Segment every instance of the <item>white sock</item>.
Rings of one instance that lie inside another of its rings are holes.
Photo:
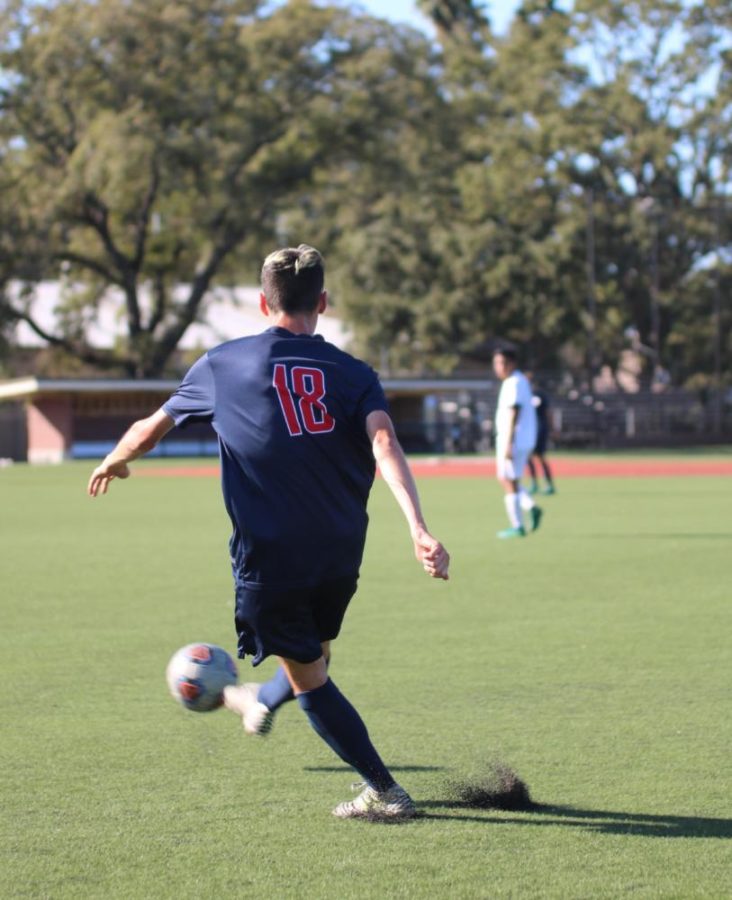
[[[505,495],[504,500],[507,514],[512,527],[517,528],[522,526],[522,521],[521,506],[519,500],[519,495],[515,493]]]
[[[521,487],[518,494],[520,506],[522,510],[527,511],[533,509],[535,505],[535,503],[533,499],[523,487]]]

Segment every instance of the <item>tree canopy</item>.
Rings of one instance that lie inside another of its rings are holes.
[[[101,368],[122,368],[132,375],[149,376],[161,373],[215,278],[229,278],[244,257],[257,258],[264,243],[274,241],[280,217],[316,173],[366,154],[376,157],[379,132],[397,126],[401,112],[385,90],[392,56],[408,61],[426,51],[425,40],[392,32],[373,20],[298,0],[274,9],[255,0],[105,0],[68,0],[44,6],[19,3],[4,16],[4,39],[0,62],[8,76],[0,92],[0,138],[4,152],[1,193],[22,226],[6,221],[5,278],[63,277],[67,287],[61,333],[47,333],[17,301],[10,309],[50,342]],[[121,293],[127,329],[125,344],[109,353],[88,345],[86,327],[101,293],[112,285]],[[372,101],[377,90],[384,96],[378,106]]]
[[[523,0],[506,34],[495,34],[484,9],[470,0],[421,3],[436,27],[436,38],[344,8],[294,0],[274,6],[253,0],[62,0],[42,5],[16,0],[2,16],[0,104],[0,286],[12,280],[31,286],[42,278],[61,278],[66,287],[58,332],[44,333],[21,294],[0,301],[0,323],[24,318],[52,344],[103,370],[154,376],[170,369],[175,349],[213,284],[253,279],[263,253],[280,243],[311,241],[327,254],[330,287],[342,315],[353,328],[357,352],[390,371],[453,371],[498,338],[520,344],[531,367],[566,367],[582,378],[614,364],[632,336],[648,358],[647,376],[665,369],[677,383],[730,377],[730,185],[732,98],[732,15],[726,0],[692,3],[675,0],[576,0],[571,9],[550,0]],[[126,338],[112,351],[90,346],[86,335],[101,295],[112,285],[119,293]]]

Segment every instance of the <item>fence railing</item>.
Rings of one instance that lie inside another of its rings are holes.
[[[593,395],[576,392],[551,398],[549,415],[551,424],[550,446],[557,448],[597,449],[627,447],[679,447],[706,444],[732,443],[732,394],[726,398],[705,397],[678,390],[659,393]],[[496,408],[497,392],[484,389],[466,389],[464,385],[458,392],[425,395],[412,405],[408,414],[400,416],[395,404],[395,422],[400,442],[409,453],[490,453],[494,442],[492,417]],[[129,424],[129,416],[80,416],[74,420],[71,454],[73,458],[102,458]],[[214,456],[217,452],[216,436],[208,425],[195,425],[182,432],[171,432],[155,452],[160,456]],[[21,403],[0,404],[0,458],[27,459],[27,433],[25,411]]]
[[[732,404],[715,404],[715,398],[703,398],[681,391],[670,391],[663,394],[652,393],[591,395],[574,392],[570,395],[552,398],[549,413],[551,445],[558,448],[598,448],[658,446],[691,446],[706,443],[732,443]],[[479,403],[464,394],[461,407],[450,401],[443,403],[448,415],[433,415],[428,423],[414,419],[397,422],[397,429],[404,447],[413,452],[452,453],[488,452],[494,443],[492,414],[498,397],[482,393]]]

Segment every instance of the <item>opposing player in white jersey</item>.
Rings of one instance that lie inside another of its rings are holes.
[[[527,512],[530,518],[532,531],[538,529],[543,512],[520,484],[521,475],[536,443],[537,431],[536,413],[532,401],[532,390],[528,379],[518,370],[516,353],[512,349],[503,348],[493,352],[493,370],[502,383],[496,413],[496,476],[504,489],[504,499],[510,527],[498,532],[498,537],[504,539],[526,536],[526,530],[523,520],[523,513]]]

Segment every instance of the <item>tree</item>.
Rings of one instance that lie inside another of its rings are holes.
[[[0,63],[6,75],[0,91],[0,139],[5,164],[2,184],[3,206],[22,210],[25,228],[14,235],[12,258],[35,261],[9,274],[30,284],[41,277],[63,277],[68,288],[59,330],[49,333],[34,319],[31,306],[4,296],[4,312],[26,321],[49,342],[98,367],[143,377],[162,373],[187,327],[195,320],[210,284],[236,268],[236,253],[260,255],[262,242],[275,235],[280,217],[303,187],[332,161],[358,157],[363,142],[377,140],[361,117],[369,95],[369,57],[374,27],[369,19],[301,0],[274,9],[258,0],[62,0],[46,5],[17,2],[3,15]],[[112,286],[121,294],[126,337],[112,352],[90,346],[85,334],[101,294]],[[381,47],[393,40],[392,31],[379,25]]]
[[[440,100],[429,121],[401,136],[392,158],[402,160],[398,177],[389,183],[389,200],[382,198],[348,241],[363,268],[350,272],[352,287],[346,304],[377,361],[385,354],[404,368],[448,371],[472,352],[485,352],[485,341],[501,338],[520,341],[539,364],[551,361],[562,337],[578,326],[572,235],[561,224],[568,182],[556,160],[571,141],[575,130],[565,107],[568,92],[581,78],[580,69],[566,62],[568,19],[549,4],[528,4],[506,40],[495,37],[471,4],[451,4],[448,18],[444,4],[433,8],[441,43],[434,65],[440,71]],[[389,302],[373,309],[374,273]]]
[[[520,6],[507,36],[493,39],[484,64],[485,82],[472,78],[471,124],[465,129],[465,159],[457,174],[465,217],[460,265],[460,294],[470,292],[472,313],[463,324],[466,340],[511,340],[521,345],[527,362],[534,367],[551,365],[565,337],[581,329],[580,312],[585,294],[580,290],[581,257],[576,251],[575,230],[566,215],[572,200],[569,164],[583,140],[582,128],[573,118],[573,105],[585,79],[582,69],[568,60],[572,47],[569,16],[550,2],[527,1]]]
[[[696,367],[708,365],[701,357],[681,352],[680,342],[699,347],[689,309],[704,313],[705,279],[694,277],[697,266],[714,249],[719,231],[713,224],[718,194],[730,180],[722,161],[729,152],[729,128],[724,125],[725,50],[730,38],[728,4],[695,4],[649,0],[621,3],[610,0],[578,0],[573,17],[577,43],[591,60],[592,82],[581,103],[595,121],[604,120],[601,142],[592,150],[594,165],[588,179],[597,202],[597,289],[605,301],[600,313],[613,321],[613,331],[600,329],[603,351],[609,357],[625,327],[636,329],[643,344],[650,348],[648,376],[653,374],[653,363],[671,370],[675,381],[683,381]],[[707,331],[702,319],[695,320]]]
[[[457,159],[456,123],[446,98],[441,94],[436,55],[422,34],[406,28],[395,31],[385,23],[372,22],[363,36],[367,46],[352,60],[350,99],[364,128],[359,153],[319,171],[299,196],[296,207],[281,219],[281,232],[286,242],[305,232],[328,252],[328,283],[339,310],[354,330],[354,348],[385,371],[448,367],[455,361],[443,352],[449,338],[443,332],[444,311],[441,304],[440,262],[447,249],[442,242],[454,223],[454,190],[452,175]],[[439,333],[439,345],[428,339],[431,332]]]
[[[494,35],[480,4],[471,0],[421,0],[437,29],[436,43],[408,28],[299,0],[277,9],[258,0],[57,0],[53,5],[16,1],[2,17],[0,98],[0,284],[61,275],[68,286],[61,329],[46,338],[98,366],[151,375],[163,371],[214,280],[234,279],[261,258],[264,243],[312,240],[328,254],[329,285],[362,355],[393,370],[447,372],[497,339],[519,342],[532,367],[567,365],[582,379],[619,358],[629,328],[679,383],[712,362],[717,382],[729,367],[729,315],[724,303],[730,272],[732,83],[729,52],[732,24],[727,0],[575,0],[571,10],[553,0],[523,0],[506,35]],[[113,353],[90,347],[84,336],[101,294],[112,285],[120,293],[128,335]],[[32,307],[6,295],[0,302],[0,323],[13,316],[33,322]]]

